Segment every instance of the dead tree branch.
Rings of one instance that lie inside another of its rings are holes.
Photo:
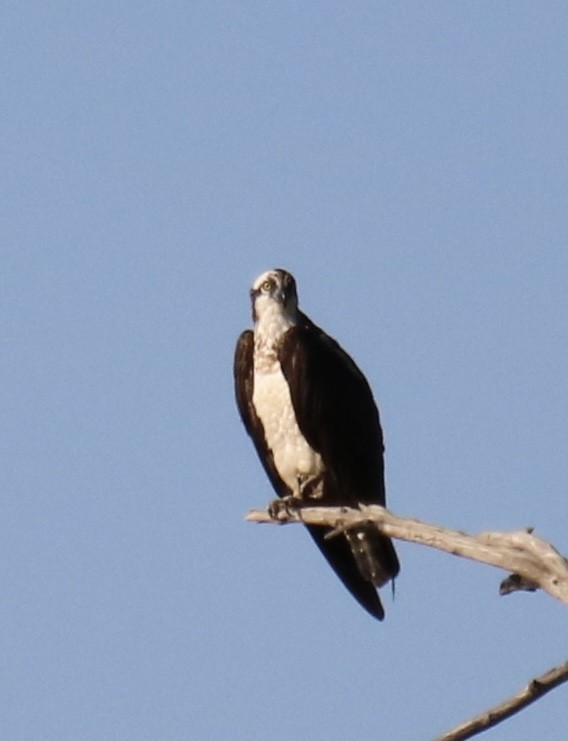
[[[372,522],[380,532],[390,537],[433,547],[452,554],[495,566],[512,573],[501,584],[499,593],[504,594],[519,590],[533,591],[539,588],[568,606],[568,561],[549,543],[537,537],[529,530],[506,532],[483,532],[476,536],[409,518],[398,517],[379,505],[362,506],[358,508],[322,507],[281,508],[276,519],[264,510],[251,510],[246,517],[247,521],[277,524],[297,523],[326,526],[334,529],[327,537],[334,537],[347,529]],[[495,725],[516,713],[568,679],[568,662],[534,679],[520,692],[509,699],[440,736],[436,741],[463,741]]]
[[[499,532],[487,531],[474,536],[458,531],[408,518],[398,517],[379,505],[361,506],[357,508],[331,507],[303,507],[299,509],[282,510],[275,520],[265,510],[251,510],[245,518],[250,522],[284,524],[298,522],[309,525],[320,525],[330,527],[335,531],[332,535],[365,523],[374,523],[381,532],[390,537],[429,546],[459,556],[491,565],[508,571],[513,575],[504,580],[501,589],[502,595],[519,589],[532,590],[539,588],[564,604],[568,606],[568,561],[549,543],[526,531]]]
[[[544,674],[530,681],[520,692],[496,706],[469,720],[438,737],[435,741],[463,741],[494,726],[518,712],[564,682],[568,681],[568,661],[564,664],[550,670]]]

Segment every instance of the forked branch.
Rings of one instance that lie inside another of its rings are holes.
[[[429,546],[456,555],[504,569],[512,574],[502,584],[501,593],[506,594],[512,591],[541,589],[568,606],[568,561],[550,544],[528,531],[497,532],[491,531],[483,532],[476,536],[409,518],[396,516],[380,505],[362,505],[358,508],[330,507],[303,507],[299,509],[282,510],[276,520],[263,510],[253,510],[248,513],[246,519],[251,522],[282,524],[297,522],[330,527],[337,533],[364,523],[374,523],[379,531],[390,537]]]

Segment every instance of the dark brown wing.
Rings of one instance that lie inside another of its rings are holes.
[[[295,327],[287,332],[279,356],[283,373],[288,382],[298,425],[309,444],[320,454],[336,485],[341,498],[339,502],[325,502],[330,504],[385,503],[383,450],[383,437],[377,408],[370,388],[365,378],[353,361],[337,343],[306,318],[304,325]]]
[[[304,323],[287,331],[279,356],[283,373],[289,384],[293,406],[300,430],[310,445],[321,455],[327,470],[321,504],[358,506],[359,502],[385,504],[383,437],[377,408],[367,381],[353,361],[333,339],[304,317]],[[376,589],[398,573],[400,567],[392,542],[372,528],[362,528],[347,535],[325,540],[327,528],[309,527],[310,533],[325,557],[354,597],[375,617],[382,621],[384,612]]]
[[[236,346],[234,362],[234,381],[237,406],[243,423],[255,446],[258,456],[269,479],[278,496],[285,497],[292,493],[280,477],[275,466],[272,452],[266,444],[263,426],[256,413],[252,400],[254,388],[254,336],[252,330],[246,330],[240,335]]]

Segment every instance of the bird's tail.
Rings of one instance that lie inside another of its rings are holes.
[[[381,587],[398,574],[400,566],[392,541],[387,537],[380,534],[373,525],[365,525],[357,528],[347,530],[345,534],[358,569],[364,580],[371,583],[376,587]]]

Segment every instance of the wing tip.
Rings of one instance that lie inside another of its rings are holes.
[[[350,590],[352,594],[363,608],[374,618],[381,622],[385,619],[385,612],[382,604],[377,592],[374,588],[369,585],[369,589],[363,593],[361,590],[356,591]]]

